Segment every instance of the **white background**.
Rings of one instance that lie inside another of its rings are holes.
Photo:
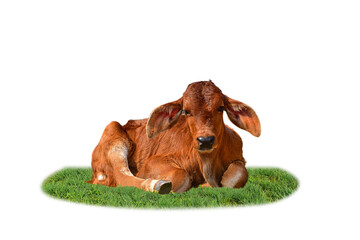
[[[9,239],[29,238],[46,239],[135,239],[139,237],[146,239],[209,239],[307,239],[324,238],[359,239],[359,131],[360,29],[360,8],[357,1],[165,1],[61,1],[0,1],[0,86],[1,122],[0,126],[1,194],[1,235]],[[50,174],[66,166],[90,166],[92,152],[107,124],[114,120],[124,124],[129,119],[146,118],[156,106],[179,98],[190,82],[212,79],[227,95],[250,105],[258,114],[262,124],[262,135],[258,139],[241,130],[237,130],[244,140],[244,154],[249,166],[273,166],[285,169],[297,176],[301,187],[291,197],[274,204],[250,207],[198,210],[140,210],[97,207],[71,203],[50,198],[40,190],[41,183]]]

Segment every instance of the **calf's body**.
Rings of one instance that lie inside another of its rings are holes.
[[[256,136],[260,136],[260,124],[256,114],[249,106],[227,97],[210,81],[198,82],[189,85],[182,98],[176,101],[162,105],[154,110],[149,119],[137,120],[131,120],[123,126],[116,122],[112,122],[106,127],[98,145],[93,152],[92,161],[93,176],[89,182],[95,184],[101,184],[109,186],[133,186],[148,191],[155,191],[161,193],[168,193],[171,189],[175,192],[183,192],[193,187],[204,184],[214,187],[224,187],[237,188],[242,187],[246,184],[248,177],[242,152],[242,140],[236,132],[224,124],[222,111],[226,111],[231,121],[239,127],[248,131]]]

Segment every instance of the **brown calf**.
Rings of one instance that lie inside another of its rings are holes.
[[[137,120],[130,120],[123,126],[116,122],[111,122],[106,128],[92,155],[92,167],[93,171],[92,178],[89,182],[95,184],[102,184],[108,186],[133,186],[148,191],[163,193],[167,193],[171,190],[175,192],[183,192],[204,183],[213,187],[220,187],[239,188],[244,186],[249,178],[245,165],[245,161],[242,155],[242,140],[236,132],[224,124],[223,115],[225,110],[232,123],[256,136],[261,135],[260,122],[254,110],[247,105],[223,95],[220,89],[211,81],[203,81],[190,84],[181,98],[176,101],[161,105],[152,112],[149,119]]]

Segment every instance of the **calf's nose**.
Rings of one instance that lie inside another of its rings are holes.
[[[209,136],[207,137],[198,137],[197,140],[198,141],[200,150],[210,150],[212,148],[215,138],[214,136]]]

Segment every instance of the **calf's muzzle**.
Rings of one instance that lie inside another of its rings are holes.
[[[210,136],[206,137],[198,137],[197,139],[199,146],[199,150],[208,150],[212,149],[214,143],[215,137],[213,136]]]

